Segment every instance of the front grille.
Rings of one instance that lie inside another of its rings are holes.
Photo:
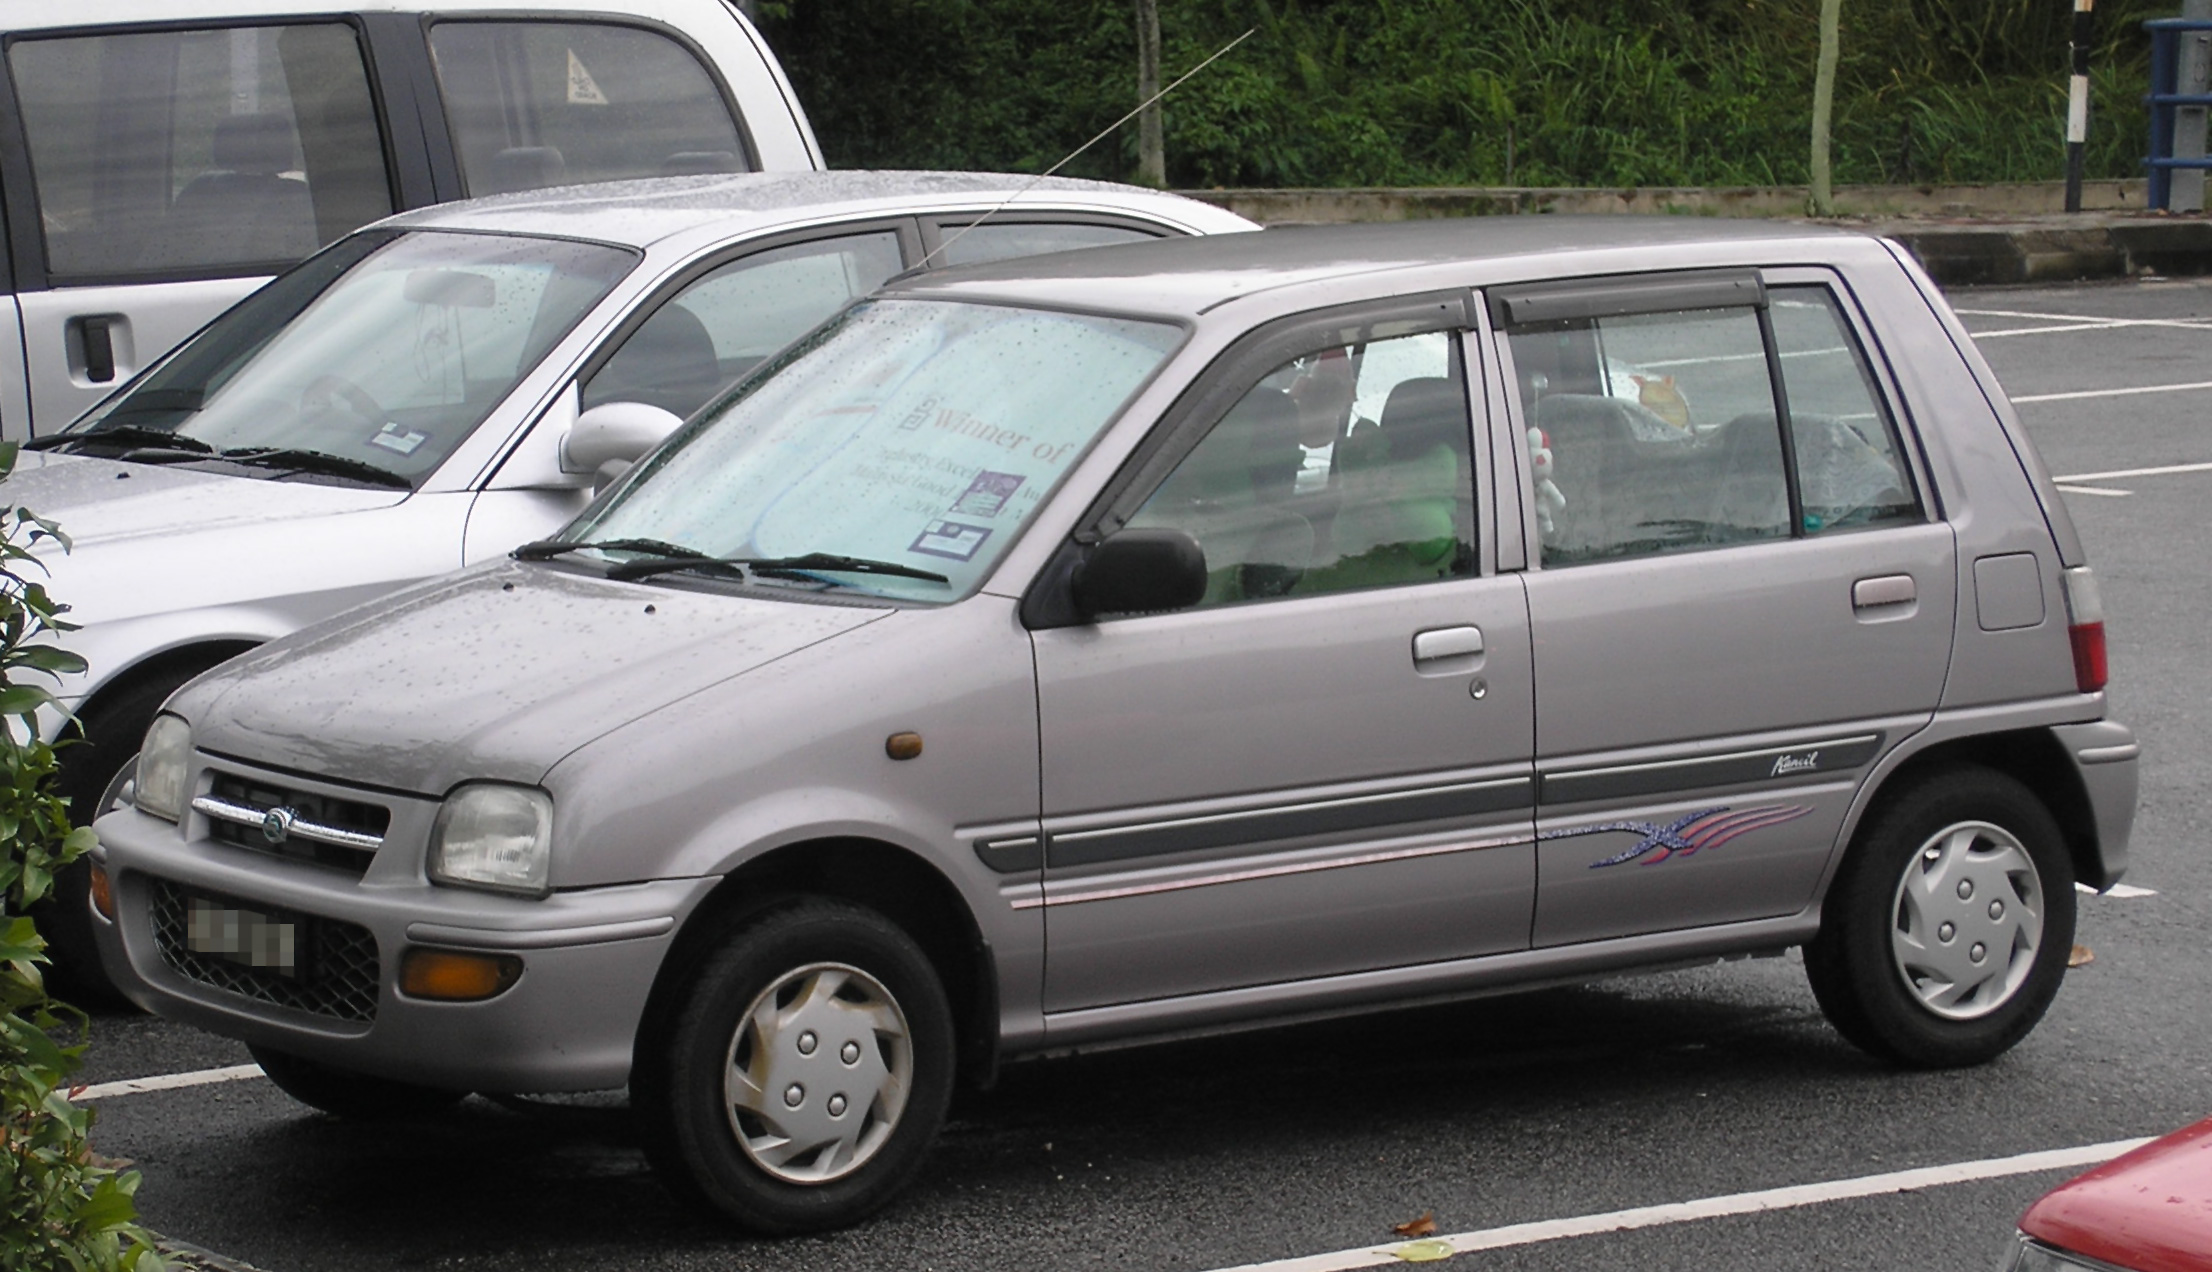
[[[284,808],[301,820],[380,839],[388,831],[391,815],[386,807],[276,785],[230,773],[217,772],[209,793],[217,799],[264,813]],[[210,816],[207,834],[216,842],[261,853],[339,868],[355,875],[364,874],[374,855],[374,849],[312,841],[296,834],[272,843],[260,827]]]
[[[151,921],[157,948],[170,967],[189,979],[259,1002],[335,1019],[367,1023],[376,1019],[381,967],[374,937],[365,927],[339,920],[284,911],[196,889],[190,892],[165,880],[153,880],[151,887]],[[195,952],[188,945],[188,896],[248,911],[296,925],[296,976],[269,968],[255,967]]]

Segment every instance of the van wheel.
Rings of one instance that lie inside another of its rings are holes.
[[[358,1073],[253,1044],[248,1048],[255,1062],[278,1088],[299,1102],[347,1121],[387,1121],[439,1112],[459,1102],[468,1093],[397,1081]]]
[[[2019,780],[1985,767],[1963,767],[1930,774],[1885,797],[1864,825],[1827,896],[1820,933],[1806,948],[1807,977],[1826,1016],[1849,1041],[1874,1055],[1912,1067],[1939,1068],[1982,1064],[2012,1047],[2038,1023],[2063,981],[2075,929],[2074,876],[2060,831],[2045,806]]]
[[[778,1234],[825,1230],[850,1224],[887,1203],[917,1173],[944,1117],[953,1086],[955,1046],[950,1008],[938,977],[921,949],[897,926],[872,910],[816,898],[758,913],[701,960],[679,990],[667,1027],[640,1045],[631,1096],[644,1124],[649,1158],[673,1191],[759,1233]]]

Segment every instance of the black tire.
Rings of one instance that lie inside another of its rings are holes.
[[[945,1116],[954,1084],[956,1046],[951,1011],[939,978],[925,954],[903,930],[874,911],[829,899],[802,899],[749,915],[694,967],[678,990],[665,1024],[640,1043],[630,1086],[651,1161],[671,1192],[756,1232],[773,1235],[821,1231],[851,1224],[888,1203],[918,1172]],[[786,1125],[732,1109],[728,1075],[734,1067],[755,1074],[761,1090],[797,1100]],[[755,1009],[775,995],[790,1022],[762,1043]],[[908,1067],[902,1102],[893,1108],[880,1074],[897,1072],[902,1054]],[[872,1022],[902,1022],[904,1044]],[[799,1149],[780,1165],[770,1160],[787,1141]]]
[[[459,1102],[468,1093],[372,1077],[257,1045],[248,1047],[255,1061],[276,1086],[297,1101],[334,1116],[351,1121],[389,1121],[438,1113]]]
[[[115,797],[153,719],[168,696],[203,669],[197,665],[155,676],[125,688],[80,720],[82,732],[57,750],[56,792],[68,800],[72,825],[90,825]],[[49,945],[49,976],[59,997],[82,1006],[134,1010],[101,965],[90,907],[90,862],[79,860],[58,873],[48,899],[32,911],[35,922]]]
[[[1883,796],[1856,836],[1824,903],[1822,930],[1804,951],[1808,978],[1825,1015],[1850,1042],[1875,1056],[1912,1068],[1950,1068],[1986,1063],[2015,1045],[2037,1025],[2063,982],[2075,930],[2075,880],[2062,835],[2051,813],[2024,784],[2006,774],[1982,767],[1956,767],[1924,775]],[[1963,973],[1946,979],[1934,969],[1937,958]],[[2041,921],[2031,940],[2024,917]]]

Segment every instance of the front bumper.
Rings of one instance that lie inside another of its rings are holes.
[[[107,971],[127,996],[149,1011],[230,1037],[362,1073],[453,1089],[506,1093],[604,1089],[627,1081],[636,1029],[655,977],[681,923],[718,880],[684,879],[564,891],[536,901],[438,886],[379,865],[363,878],[317,864],[279,859],[203,838],[187,838],[176,825],[127,808],[99,819],[100,862],[113,880],[117,921],[93,919]],[[288,1003],[260,986],[289,989],[262,972],[241,990],[244,976],[211,976],[156,938],[156,909],[180,892],[234,899],[246,906],[306,916],[320,929],[335,921],[365,930],[361,1000],[344,1006]],[[492,999],[458,1003],[410,998],[396,987],[401,956],[411,947],[506,953],[523,960],[520,980]]]

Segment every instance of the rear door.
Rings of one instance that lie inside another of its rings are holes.
[[[1210,583],[1202,603],[1175,613],[1118,616],[1034,632],[1041,723],[1048,1012],[1068,1011],[1525,948],[1533,883],[1530,831],[1531,672],[1521,581],[1490,569],[1491,541],[1474,491],[1487,488],[1488,449],[1472,447],[1463,303],[1453,300],[1297,325],[1230,358],[1163,450],[1147,461],[1109,521],[1189,532],[1205,551]]]
[[[1540,557],[1526,575],[1534,648],[1539,784],[1537,946],[1795,914],[1810,902],[1854,790],[1875,759],[1932,715],[1949,665],[1955,590],[1953,539],[1921,493],[1926,487],[1900,437],[1896,394],[1876,375],[1847,292],[1828,274],[1744,272],[1593,280],[1492,296],[1535,461]]]
[[[19,36],[6,42],[1,86],[18,106],[21,139],[6,146],[5,188],[34,427],[52,432],[275,272],[396,206],[384,124],[374,97],[361,32],[351,19],[309,20]]]

